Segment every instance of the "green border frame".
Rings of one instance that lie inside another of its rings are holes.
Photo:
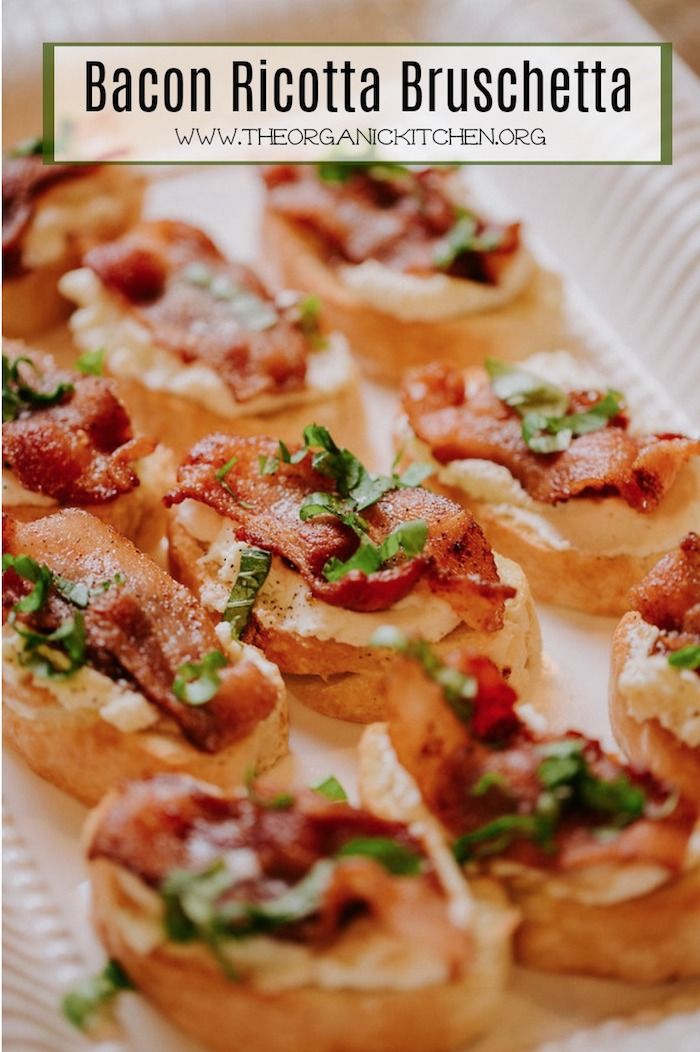
[[[555,165],[588,166],[611,165],[625,166],[638,165],[672,165],[673,151],[673,85],[672,81],[673,45],[669,42],[644,41],[624,42],[617,41],[595,42],[474,42],[413,42],[409,46],[422,47],[445,47],[449,46],[470,47],[609,47],[617,46],[658,48],[660,56],[660,144],[659,159],[652,161],[585,161],[518,161],[480,160],[420,162],[434,167],[459,163],[465,165]],[[43,42],[42,112],[43,122],[42,135],[44,164],[64,163],[55,161],[55,51],[56,47],[125,46],[148,47],[236,47],[235,42],[196,42],[80,41],[70,42]],[[297,46],[318,47],[341,46],[384,47],[406,47],[406,42],[289,42],[245,42],[245,47],[282,47]],[[261,161],[227,160],[197,161],[126,161],[112,160],[101,163],[116,165],[148,166],[183,165],[260,165]],[[312,161],[291,162],[286,161],[264,163],[277,163],[316,164]],[[95,163],[91,161],[68,162],[77,166]],[[412,164],[416,161],[396,161],[402,164]]]

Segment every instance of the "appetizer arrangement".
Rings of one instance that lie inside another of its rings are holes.
[[[278,165],[266,170],[267,202],[262,231],[265,258],[279,282],[321,295],[328,318],[347,336],[369,373],[382,379],[396,382],[406,368],[440,359],[462,366],[480,364],[488,354],[516,360],[535,352],[560,346],[564,331],[560,279],[537,264],[523,242],[519,223],[502,224],[485,219],[470,199],[456,168],[423,169],[368,161],[349,164],[328,162],[314,166]]]
[[[677,434],[645,433],[621,392],[587,377],[566,343],[559,279],[533,261],[519,226],[483,219],[457,172],[366,162],[266,170],[264,282],[252,268],[226,258],[205,231],[176,219],[139,217],[143,179],[119,167],[44,168],[38,148],[26,147],[5,169],[6,335],[33,334],[31,346],[8,338],[3,347],[3,703],[5,740],[36,774],[91,807],[83,836],[95,929],[109,958],[103,971],[66,994],[62,1011],[78,1028],[99,1033],[120,991],[136,989],[203,1048],[260,1052],[456,1052],[494,1024],[513,960],[533,969],[650,983],[700,976],[700,871],[697,854],[700,721],[700,440]],[[621,756],[573,729],[556,734],[535,711],[541,691],[542,647],[534,599],[621,616],[612,645],[610,713]],[[358,751],[360,808],[334,776],[311,788],[303,774],[262,776],[288,752],[288,696],[329,718],[366,724]],[[391,381],[400,404],[394,463],[377,462],[371,434],[390,423],[368,412],[356,362]],[[66,312],[74,304],[60,350],[46,328]]]

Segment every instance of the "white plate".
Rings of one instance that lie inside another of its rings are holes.
[[[674,65],[674,165],[670,168],[490,168],[476,174],[485,196],[502,194],[511,211],[529,221],[557,266],[575,280],[569,289],[571,310],[579,328],[579,350],[669,428],[687,425],[678,405],[698,423],[700,412],[700,93],[696,79],[679,62]],[[260,0],[251,5],[208,0],[7,0],[5,86],[12,99],[6,127],[10,140],[35,131],[40,124],[40,42],[45,39],[304,40],[653,40],[651,29],[621,0],[387,0]],[[85,876],[78,840],[85,810],[32,775],[14,756],[7,756],[4,771],[4,1035],[7,1052],[76,1052],[92,1047],[62,1022],[56,1008],[62,989],[103,959],[87,924]],[[515,1052],[537,1048],[551,1052],[695,1052],[700,1048],[700,983],[641,989],[608,982],[548,977],[517,970],[496,1027],[473,1052]],[[611,744],[606,702],[611,621],[550,609],[541,611],[547,660],[546,686],[535,700],[556,726],[575,725]],[[150,198],[153,211],[199,221],[235,256],[255,255],[256,210],[250,174],[240,169],[178,170],[160,181]],[[331,772],[354,785],[354,749],[361,731],[292,705],[292,754],[279,773],[311,783]],[[135,995],[126,995],[120,1012],[124,1037],[100,1045],[100,1052],[197,1052]],[[370,420],[386,420],[387,393],[367,387]],[[385,430],[377,427],[378,452],[388,449]],[[658,385],[659,379],[673,395],[673,403]],[[626,1018],[622,1022],[598,1023],[613,1016]]]

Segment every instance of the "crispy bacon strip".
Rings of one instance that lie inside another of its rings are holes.
[[[117,396],[114,382],[99,377],[85,376],[59,367],[51,356],[26,348],[22,343],[5,341],[2,349],[13,362],[17,357],[29,358],[36,368],[24,363],[19,366],[23,379],[34,389],[50,392],[61,382],[71,383],[74,389],[58,403],[47,407],[26,409],[14,420],[2,424],[3,464],[11,469],[25,488],[53,498],[62,503],[95,504],[105,503],[133,490],[141,483],[132,463],[151,453],[156,445],[155,440],[143,437],[134,438],[126,409]]]
[[[632,608],[637,610],[646,622],[656,626],[661,630],[654,649],[667,653],[700,644],[700,536],[692,531],[682,541],[678,549],[663,557],[642,581],[630,591],[630,601]]]
[[[315,597],[331,604],[365,612],[387,609],[408,593],[423,575],[434,592],[447,600],[470,627],[493,631],[503,626],[504,600],[514,594],[513,589],[500,583],[492,551],[474,518],[449,500],[418,487],[391,491],[363,512],[372,542],[380,543],[396,525],[410,520],[425,519],[430,532],[422,555],[396,562],[373,574],[352,571],[335,583],[324,578],[322,569],[330,558],[347,560],[360,543],[352,530],[330,515],[302,522],[298,510],[309,493],[332,490],[332,481],[312,468],[310,455],[296,465],[281,463],[275,475],[261,475],[258,458],[277,455],[277,443],[270,438],[212,435],[195,445],[179,470],[177,488],[164,499],[169,506],[189,498],[202,501],[233,522],[238,537],[283,557],[301,573]],[[230,461],[234,462],[221,483],[215,475]]]
[[[5,550],[13,554],[26,554],[73,582],[83,582],[93,589],[121,574],[124,584],[111,586],[93,598],[83,611],[90,664],[113,678],[130,681],[165,714],[173,718],[189,741],[205,752],[216,752],[249,733],[273,710],[277,689],[247,657],[218,671],[222,686],[209,702],[196,708],[178,700],[171,687],[181,664],[200,661],[208,652],[222,650],[209,618],[191,594],[108,525],[79,509],[69,509],[28,524],[8,521],[4,530]],[[47,608],[28,618],[31,625],[43,631],[51,630],[76,611],[52,591]],[[4,574],[3,612],[5,617],[17,599],[31,587],[11,569]]]
[[[375,179],[364,173],[355,174],[342,184],[321,181],[313,166],[276,166],[264,172],[270,208],[319,235],[329,253],[352,263],[375,259],[390,267],[408,272],[427,273],[435,271],[435,257],[439,242],[458,220],[459,212],[448,191],[449,171],[437,169],[408,172],[392,172],[389,179]],[[461,254],[446,272],[454,276],[491,284],[497,283],[503,268],[510,260],[520,241],[520,223],[502,227],[478,219],[477,234],[499,234],[497,248]]]
[[[203,231],[182,222],[164,220],[140,223],[116,241],[93,248],[84,258],[84,265],[92,269],[111,293],[119,297],[125,309],[152,333],[156,343],[180,357],[184,363],[199,361],[214,370],[240,403],[262,395],[296,391],[304,388],[309,344],[289,313],[281,310],[259,329],[242,321],[232,297],[215,292],[225,284],[241,293],[254,294],[268,311],[274,306],[271,296],[253,271],[244,264],[228,261]],[[215,284],[190,279],[192,264],[202,265]]]
[[[44,193],[60,182],[81,178],[95,171],[95,166],[78,166],[65,164],[44,165],[41,155],[18,157],[5,157],[3,164],[2,187],[3,205],[2,235],[3,239],[3,266],[5,278],[16,277],[22,272],[22,238],[33,217],[35,209]]]
[[[414,778],[428,807],[455,837],[464,835],[503,815],[531,813],[543,788],[536,775],[541,759],[536,747],[550,739],[533,735],[512,710],[515,695],[489,660],[455,652],[447,658],[450,665],[477,679],[478,689],[471,726],[461,720],[445,702],[441,688],[428,678],[416,662],[404,659],[388,683],[390,737],[399,762]],[[519,837],[498,855],[541,868],[565,870],[606,861],[650,861],[677,873],[683,866],[689,837],[697,819],[694,807],[681,800],[668,817],[652,820],[642,817],[620,831],[613,840],[595,837],[594,827],[604,824],[601,816],[582,811],[564,817],[555,836],[555,852],[547,853],[532,841]],[[585,740],[585,756],[594,775],[609,781],[623,774],[646,791],[648,800],[659,803],[666,798],[668,789],[605,754],[597,743],[571,731],[568,736]],[[469,791],[487,774],[500,780],[482,794]]]
[[[185,777],[159,776],[148,781],[132,783],[119,789],[110,808],[102,812],[89,849],[90,860],[105,858],[129,870],[155,887],[175,868],[199,872],[231,850],[250,849],[258,856],[259,874],[237,884],[224,896],[224,900],[263,901],[302,879],[317,861],[333,857],[346,842],[359,837],[384,837],[394,840],[418,855],[424,855],[419,844],[402,824],[389,822],[343,803],[333,804],[311,793],[299,794],[290,808],[269,809],[256,798],[227,799],[214,794],[205,786]],[[355,856],[338,864],[317,913],[305,921],[279,927],[276,937],[328,944],[348,923],[348,915],[370,914],[381,929],[438,948],[455,967],[464,960],[465,941],[448,921],[445,901],[431,872],[414,877],[393,877],[373,860]]]
[[[403,406],[415,434],[429,446],[434,457],[442,463],[460,459],[484,459],[505,466],[535,500],[555,504],[580,496],[618,494],[633,508],[641,512],[654,511],[674,483],[687,459],[700,454],[700,441],[677,435],[634,435],[625,430],[621,419],[614,419],[603,429],[573,438],[570,447],[561,453],[543,455],[531,452],[522,437],[520,419],[515,411],[499,400],[492,391],[486,377],[466,384],[462,372],[448,364],[434,364],[415,371],[407,378],[402,391]],[[573,392],[572,403],[581,402],[582,392]]]

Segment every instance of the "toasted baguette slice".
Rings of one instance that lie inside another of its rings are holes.
[[[505,885],[523,919],[514,937],[517,960],[525,966],[551,972],[582,974],[642,983],[654,983],[700,975],[700,866],[696,862],[682,875],[645,894],[605,905],[591,905],[554,892],[546,878],[534,885],[506,878]],[[359,771],[360,796],[364,806],[386,819],[418,821],[427,813],[414,780],[398,762],[385,723],[367,727],[360,742]]]
[[[386,710],[384,677],[398,657],[388,651],[301,635],[261,624],[253,611],[246,638],[260,648],[282,671],[293,694],[308,706],[325,715],[365,724],[384,717]],[[524,695],[537,680],[541,665],[541,635],[535,607],[524,575],[514,563],[499,557],[500,577],[517,589],[516,598],[506,601],[506,621],[503,629],[494,633],[474,632],[462,624],[434,646],[441,654],[459,646],[472,648],[491,657],[518,691]],[[207,578],[200,559],[205,550],[188,531],[175,510],[171,514],[168,528],[170,569],[174,576],[200,597]],[[385,620],[391,624],[390,609]]]
[[[323,303],[324,317],[329,325],[344,332],[368,374],[388,382],[396,382],[405,370],[437,359],[450,361],[463,366],[480,364],[487,355],[517,361],[537,351],[554,348],[560,343],[564,332],[561,281],[557,275],[537,267],[526,289],[510,303],[500,308],[461,316],[455,319],[430,322],[405,321],[366,305],[356,293],[346,285],[325,260],[317,240],[298,226],[268,207],[263,219],[263,247],[266,263],[279,286],[296,288],[319,295]]]
[[[23,258],[28,239],[49,239],[57,244],[57,255],[41,263],[33,263],[31,259],[23,259],[23,269],[15,276],[4,279],[2,291],[3,331],[6,336],[30,337],[62,321],[70,314],[71,305],[58,291],[58,281],[64,273],[77,265],[85,251],[93,245],[119,236],[137,220],[141,211],[145,180],[136,170],[124,167],[102,166],[85,175],[58,183],[41,194],[34,207],[34,214],[23,236]],[[51,209],[51,220],[45,217]]]
[[[33,679],[21,680],[3,670],[3,735],[37,774],[87,805],[94,805],[113,787],[124,781],[138,779],[157,773],[187,774],[205,779],[227,791],[240,786],[251,771],[263,772],[287,753],[288,721],[286,694],[281,678],[276,674],[278,694],[276,706],[251,734],[216,753],[203,752],[189,743],[175,726],[161,729],[158,725],[137,731],[122,731],[95,712],[85,708],[66,709]]]
[[[625,614],[616,629],[613,638],[609,702],[611,722],[616,739],[621,748],[634,764],[651,771],[657,778],[672,782],[684,796],[700,805],[700,747],[693,747],[685,743],[655,718],[641,720],[635,717],[630,710],[629,703],[620,685],[620,677],[629,659],[644,623],[640,613],[633,611]],[[700,708],[700,682],[699,678],[697,696]]]
[[[198,945],[157,941],[146,949],[132,934],[136,928],[156,930],[163,924],[154,892],[136,877],[110,860],[99,858],[90,863],[93,923],[110,958],[117,959],[137,988],[175,1025],[212,1052],[230,1052],[233,1034],[236,1045],[254,1052],[368,1052],[445,1052],[462,1048],[490,1025],[502,995],[510,967],[509,940],[516,917],[495,884],[485,881],[469,898],[474,952],[463,973],[443,982],[426,985],[396,981],[395,987],[370,984],[364,969],[376,967],[371,955],[372,924],[371,920],[336,950],[345,972],[349,962],[356,961],[357,984],[305,985],[282,972],[274,946],[258,950],[256,959],[262,980],[257,983],[252,978],[227,979],[210,953]],[[90,817],[85,830],[88,850],[101,813],[112,803],[108,797]],[[267,985],[264,981],[265,951],[272,970]],[[332,968],[333,944],[323,951]],[[462,880],[455,870],[452,879]]]

